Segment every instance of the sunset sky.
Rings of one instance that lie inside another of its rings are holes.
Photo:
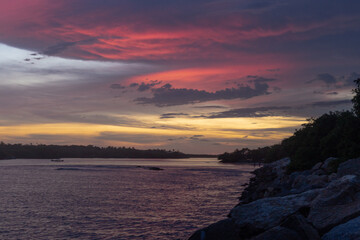
[[[219,153],[245,147],[253,148],[278,143],[284,138],[289,136],[310,117],[315,117],[327,112],[351,108],[353,80],[360,77],[360,0],[321,0],[315,1],[273,0],[62,0],[0,0],[0,140],[9,143],[73,144],[107,146],[123,146],[144,149],[153,148],[174,149],[189,153]]]

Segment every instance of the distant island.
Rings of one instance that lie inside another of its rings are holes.
[[[46,159],[69,158],[164,158],[175,158],[175,159],[195,157],[201,158],[202,157],[217,157],[217,155],[195,154],[186,154],[175,150],[153,149],[145,150],[141,150],[129,147],[101,147],[90,145],[85,146],[79,145],[49,145],[39,144],[35,145],[31,144],[7,144],[1,141],[0,146],[0,159],[12,159],[16,158],[29,159]]]

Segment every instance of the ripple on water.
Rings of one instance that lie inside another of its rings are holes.
[[[144,168],[117,166],[109,166],[93,167],[86,165],[73,166],[69,165],[56,166],[50,165],[32,165],[4,166],[0,165],[0,188],[2,192],[0,199],[1,204],[0,213],[0,239],[150,239],[187,239],[194,230],[226,217],[227,213],[237,202],[237,198],[242,190],[242,184],[248,180],[252,168],[248,166],[231,168],[221,168],[204,166],[188,167],[160,166],[165,171],[154,171]]]

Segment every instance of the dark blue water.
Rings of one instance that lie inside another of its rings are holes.
[[[237,202],[237,198],[243,189],[242,184],[248,181],[253,167],[249,165],[221,165],[215,159],[153,160],[114,159],[110,160],[98,159],[65,159],[65,162],[52,162],[48,160],[14,160],[0,161],[0,239],[152,239],[186,239],[197,229],[226,217],[227,213]],[[162,167],[163,171],[156,171],[136,166],[151,166]]]

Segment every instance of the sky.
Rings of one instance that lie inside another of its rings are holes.
[[[76,144],[86,145],[134,147],[140,149],[156,148],[182,151],[188,153],[204,153],[215,154],[247,147],[251,149],[275,144],[288,137],[311,117],[317,117],[329,111],[351,110],[353,80],[360,78],[360,0],[320,0],[316,1],[274,0],[66,0],[59,1],[44,0],[0,0],[0,141],[10,143],[57,144],[63,145]]]

